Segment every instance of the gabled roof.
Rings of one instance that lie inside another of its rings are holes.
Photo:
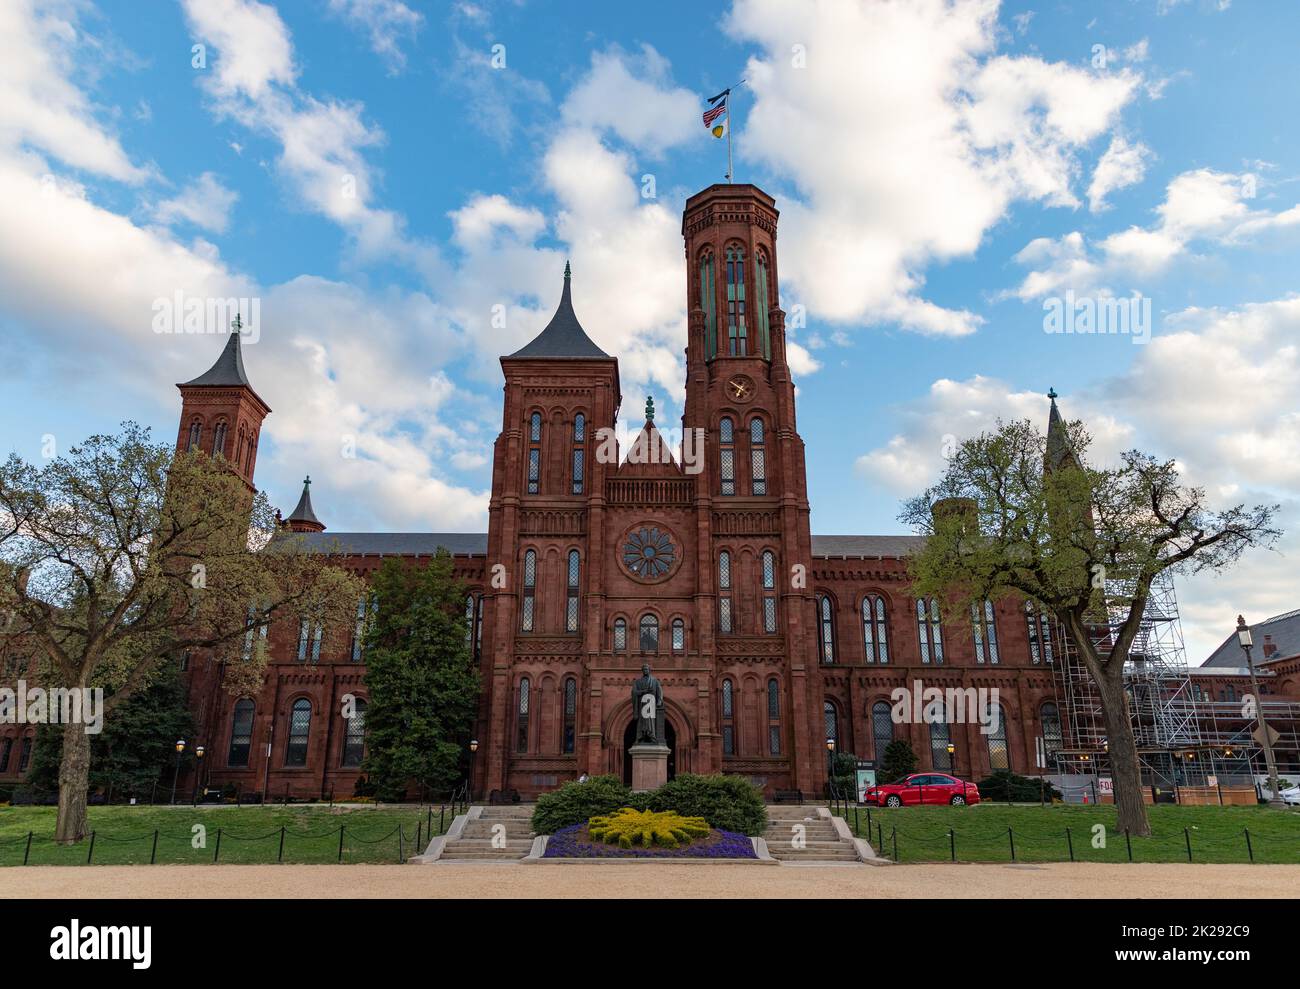
[[[1252,633],[1252,658],[1256,667],[1263,663],[1300,654],[1300,610],[1294,610],[1262,621],[1249,626]],[[1202,666],[1215,667],[1240,667],[1244,665],[1245,656],[1234,630],[1205,662]],[[1270,656],[1264,656],[1265,637],[1277,650]]]
[[[200,376],[182,384],[184,386],[219,386],[223,387],[236,386],[252,387],[247,377],[242,359],[240,332],[230,332],[224,348],[213,365]]]
[[[561,300],[551,320],[538,336],[524,347],[508,357],[512,358],[535,359],[586,359],[597,358],[612,359],[589,338],[579,322],[573,309],[570,290],[571,270],[566,261]]]
[[[905,557],[920,550],[925,542],[925,536],[907,535],[813,535],[811,537],[813,555],[819,557]]]

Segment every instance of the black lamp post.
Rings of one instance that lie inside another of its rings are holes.
[[[171,804],[175,805],[176,799],[176,794],[181,756],[186,746],[186,741],[183,739],[178,739],[174,745],[176,756],[175,760],[173,784],[171,796]]]
[[[955,750],[956,751],[954,742],[949,741],[946,746],[946,748],[949,758],[949,763],[948,772],[956,774]]]
[[[826,746],[828,754],[828,792],[834,787],[834,753],[836,742],[833,737],[826,737]]]
[[[1252,694],[1254,698],[1260,738],[1264,752],[1271,793],[1268,803],[1272,806],[1279,807],[1284,806],[1280,793],[1275,760],[1267,722],[1253,664],[1252,653],[1253,640],[1251,631],[1244,621],[1243,616],[1239,615],[1237,622],[1237,631],[1239,642],[1245,654],[1251,683]]]
[[[205,752],[205,746],[200,744],[195,747],[195,755],[196,763],[194,773],[194,779],[192,791],[192,803],[197,803],[198,790],[202,773],[202,762]]]
[[[478,739],[471,739],[469,744],[470,754],[469,779],[467,790],[467,796],[472,801],[473,778],[476,754],[479,744]]]

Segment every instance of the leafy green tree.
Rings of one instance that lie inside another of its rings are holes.
[[[929,538],[911,561],[914,594],[941,597],[959,626],[981,601],[1013,595],[1036,602],[1061,624],[1095,686],[1107,734],[1119,827],[1139,836],[1150,833],[1141,787],[1140,767],[1123,680],[1124,668],[1141,625],[1154,580],[1163,573],[1222,572],[1235,563],[1247,547],[1272,545],[1280,534],[1273,524],[1277,506],[1209,508],[1204,490],[1183,485],[1176,462],[1129,450],[1113,466],[1093,467],[1085,459],[1090,440],[1080,423],[1063,424],[1054,406],[1047,436],[1028,421],[998,422],[994,430],[963,442],[948,461],[941,482],[906,503],[901,517]]]
[[[400,799],[412,781],[436,790],[451,788],[462,778],[479,696],[479,677],[469,644],[469,628],[465,613],[465,587],[454,578],[452,555],[441,547],[428,566],[414,566],[390,557],[375,575],[370,586],[377,608],[366,633],[367,751],[362,767],[369,784],[382,799]]]
[[[175,767],[174,743],[177,738],[194,738],[193,720],[187,706],[177,666],[167,663],[150,684],[131,697],[118,708],[113,718],[106,720],[103,731],[91,737],[89,783],[91,789],[124,796],[150,794],[156,781],[170,784],[170,773]],[[27,784],[38,789],[57,789],[59,767],[62,760],[63,734],[57,726],[43,724],[39,728]],[[193,745],[187,748],[183,764],[192,762]]]
[[[918,759],[910,743],[902,739],[897,739],[890,742],[885,748],[878,771],[878,783],[891,783],[899,781],[916,771]]]
[[[39,467],[12,455],[0,467],[0,635],[39,655],[46,687],[105,690],[105,723],[184,649],[208,650],[225,665],[225,684],[234,693],[260,689],[267,659],[255,631],[278,619],[307,616],[328,627],[350,627],[364,583],[333,561],[328,551],[307,551],[301,538],[283,533],[264,494],[253,494],[223,459],[197,451],[178,453],[170,443],[153,444],[148,430],[128,421],[117,435],[97,435]],[[60,843],[77,842],[85,833],[91,742],[83,724],[64,724],[55,836]]]

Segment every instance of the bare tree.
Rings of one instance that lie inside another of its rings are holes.
[[[1052,614],[1067,633],[1097,689],[1106,730],[1119,827],[1139,836],[1150,834],[1142,791],[1139,761],[1123,679],[1124,666],[1140,626],[1154,579],[1161,573],[1221,572],[1234,564],[1247,547],[1271,546],[1280,534],[1273,524],[1278,506],[1234,507],[1218,512],[1207,506],[1204,490],[1183,485],[1177,465],[1135,450],[1123,453],[1116,466],[1092,467],[1083,458],[1091,440],[1080,424],[1055,421],[1052,434],[1046,437],[1029,422],[998,423],[993,431],[965,441],[953,455],[939,484],[905,503],[901,518],[928,536],[925,546],[910,562],[917,596],[939,595],[965,615],[973,603],[1014,593],[1032,600]]]
[[[162,665],[189,649],[210,649],[225,665],[225,683],[233,693],[259,689],[266,662],[260,631],[281,616],[307,615],[315,622],[342,626],[353,621],[363,582],[280,530],[264,494],[254,494],[221,459],[152,443],[147,429],[126,422],[118,435],[97,435],[38,469],[13,454],[0,468],[0,608],[14,618],[5,635],[20,636],[38,650],[53,687],[105,689],[105,717],[152,679]],[[83,724],[64,725],[56,840],[77,841],[85,833],[90,743]]]

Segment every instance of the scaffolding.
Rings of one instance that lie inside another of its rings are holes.
[[[1253,734],[1257,723],[1244,704],[1244,699],[1216,700],[1197,687],[1188,669],[1172,575],[1166,570],[1153,583],[1139,628],[1125,661],[1124,686],[1144,783],[1156,793],[1171,793],[1176,787],[1197,787],[1252,782],[1264,773],[1263,749]],[[1107,734],[1098,690],[1071,638],[1058,626],[1054,631],[1055,684],[1062,725],[1062,748],[1053,755],[1057,768],[1064,774],[1101,774],[1107,771]],[[1275,746],[1280,772],[1300,773],[1300,703],[1258,698],[1257,702],[1280,737]],[[1090,641],[1101,655],[1108,654],[1128,613],[1133,588],[1122,580],[1107,579],[1105,591],[1106,614],[1089,627]]]

